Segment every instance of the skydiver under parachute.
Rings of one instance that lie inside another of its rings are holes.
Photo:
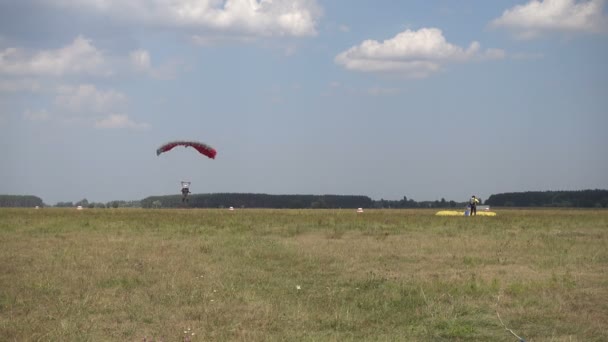
[[[190,192],[189,187],[191,182],[187,182],[183,181],[181,182],[182,186],[182,190],[181,188],[182,196],[182,203],[187,202],[189,201],[187,197]]]
[[[192,147],[202,154],[214,160],[217,153],[215,149],[203,143],[195,141],[173,141],[165,144],[161,146],[156,150],[157,156],[165,152],[167,152],[178,146]],[[182,187],[181,191],[182,195],[182,203],[188,202],[188,194],[191,193],[189,188],[191,182],[182,181],[181,183]]]

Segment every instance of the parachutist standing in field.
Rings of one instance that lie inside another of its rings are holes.
[[[472,195],[471,199],[470,200],[470,216],[476,215],[476,209],[478,203],[479,205],[479,200],[477,199],[475,195]]]

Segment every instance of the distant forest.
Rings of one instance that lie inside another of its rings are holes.
[[[392,201],[382,199],[376,202],[367,196],[355,195],[279,195],[244,193],[216,193],[214,194],[201,194],[189,195],[187,203],[182,203],[182,195],[160,196],[154,196],[143,199],[141,203],[143,208],[178,208],[182,207],[205,208],[226,208],[230,207],[239,208],[283,208],[304,209],[308,208],[317,209],[358,208],[435,208],[464,207],[466,203],[460,203],[444,200],[417,202],[404,196],[401,200]]]
[[[0,195],[0,207],[34,207],[38,206],[40,207],[44,205],[42,199],[38,197],[34,196],[24,195]]]
[[[52,206],[59,207],[72,207],[81,206],[85,208],[122,208],[126,207],[145,208],[226,208],[230,207],[239,208],[292,208],[296,209],[313,208],[326,208],[330,209],[339,208],[463,208],[468,202],[447,201],[444,199],[432,201],[417,201],[404,197],[399,200],[372,200],[369,196],[355,195],[279,195],[252,193],[214,193],[212,194],[193,194],[188,197],[188,203],[183,203],[181,195],[152,196],[136,201],[111,201],[106,203],[96,202],[89,202],[86,198],[76,202],[60,202]],[[495,207],[563,207],[586,208],[608,208],[608,190],[582,190],[578,191],[557,191],[504,193],[491,195],[483,204]],[[47,206],[41,198],[34,196],[0,195],[0,207],[40,207]]]
[[[279,195],[244,193],[216,193],[212,194],[195,194],[188,196],[188,202],[183,204],[181,195],[161,196],[154,196],[145,198],[141,202],[143,208],[178,208],[182,207],[207,208],[225,208],[229,207],[242,208],[292,208],[296,209],[309,208],[369,208],[373,206],[373,200],[367,196],[331,195]]]
[[[484,203],[491,206],[520,207],[564,207],[587,208],[608,208],[608,190],[583,190],[579,191],[555,191],[533,192],[522,192],[506,193],[491,195]]]

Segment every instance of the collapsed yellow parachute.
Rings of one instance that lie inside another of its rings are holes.
[[[461,211],[440,211],[435,214],[437,216],[465,216],[465,212]],[[477,214],[479,216],[496,216],[496,212],[482,211],[478,211]]]

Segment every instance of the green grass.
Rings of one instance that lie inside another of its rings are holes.
[[[528,341],[608,341],[608,216],[608,210],[499,210],[497,217],[436,217],[428,210],[367,210],[361,215],[352,210],[229,210],[48,209],[0,209],[0,341],[140,341],[146,336],[167,341],[183,341],[186,332],[192,341],[362,341],[517,341],[498,321],[497,310],[506,326]]]

